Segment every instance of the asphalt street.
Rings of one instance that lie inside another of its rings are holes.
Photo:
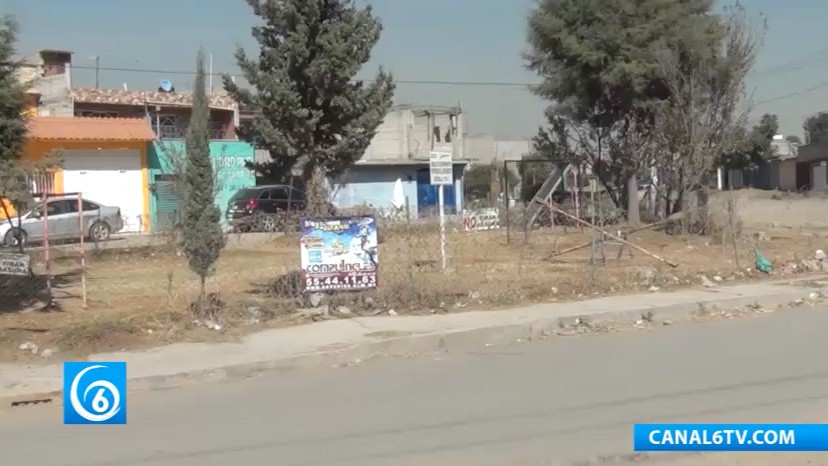
[[[356,367],[311,371],[271,373],[240,381],[203,387],[130,394],[126,426],[63,426],[59,406],[7,410],[0,415],[0,464],[20,466],[120,466],[143,465],[167,466],[260,465],[300,466],[355,465],[552,465],[584,457],[631,454],[633,424],[637,422],[824,422],[828,417],[828,366],[826,362],[828,309],[805,309],[731,321],[661,327],[651,331],[633,331],[581,337],[558,337],[543,341],[482,348],[476,352],[431,354],[404,359],[375,358]]]

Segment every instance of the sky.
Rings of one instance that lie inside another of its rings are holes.
[[[526,18],[535,0],[368,0],[383,23],[384,33],[362,75],[367,78],[381,66],[391,71],[399,82],[395,98],[396,102],[429,105],[461,105],[466,113],[468,134],[491,134],[499,139],[519,139],[532,137],[543,122],[545,103],[522,86],[433,83],[439,81],[490,83],[535,83],[538,77],[525,70],[520,54],[526,47]],[[179,90],[187,90],[192,83],[196,51],[200,45],[213,57],[213,71],[233,74],[237,70],[232,55],[238,45],[256,54],[250,30],[257,20],[244,0],[3,0],[0,14],[12,13],[22,25],[18,51],[25,54],[44,48],[74,51],[74,86],[95,86],[95,56],[99,57],[101,87],[154,90],[162,79],[171,79]],[[779,115],[782,133],[801,136],[804,117],[828,108],[828,30],[823,24],[828,14],[828,2],[821,0],[741,0],[742,4],[754,14],[767,18],[767,28],[756,68],[747,82],[752,102],[772,101],[756,105],[753,116],[757,119],[763,112]],[[145,71],[120,71],[107,69],[140,69]],[[411,83],[405,81],[432,81],[428,83]]]

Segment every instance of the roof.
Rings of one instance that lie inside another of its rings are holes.
[[[820,143],[815,143],[798,147],[798,155],[795,159],[797,163],[814,162],[825,160],[828,160],[828,144]]]
[[[169,93],[150,91],[128,91],[116,89],[73,88],[71,92],[74,102],[81,103],[140,106],[149,105],[192,107],[192,93],[173,92]],[[208,101],[211,108],[217,109],[236,110],[237,104],[233,99],[225,95],[211,95]]]
[[[411,111],[415,113],[446,114],[455,114],[462,113],[462,108],[458,106],[447,106],[425,105],[403,104],[398,104],[391,107],[390,111]]]
[[[29,138],[37,140],[65,140],[110,141],[148,141],[155,140],[156,136],[149,123],[145,118],[106,118],[84,117],[35,117],[29,120]]]
[[[42,49],[37,52],[41,54],[45,53],[64,54],[66,54],[73,55],[74,53],[75,52],[66,50],[50,49]]]

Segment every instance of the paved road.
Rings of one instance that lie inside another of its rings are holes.
[[[3,464],[33,466],[153,465],[157,466],[270,465],[322,466],[333,465],[496,465],[509,466],[555,464],[551,460],[607,454],[628,454],[631,448],[631,425],[636,422],[806,422],[828,420],[828,365],[825,361],[828,309],[794,311],[735,321],[670,326],[646,333],[633,331],[601,336],[555,338],[547,341],[486,348],[474,353],[453,353],[392,360],[375,359],[355,368],[270,374],[229,384],[130,395],[128,426],[62,426],[57,406],[0,414],[0,456]]]

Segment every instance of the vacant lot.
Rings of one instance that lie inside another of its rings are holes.
[[[647,251],[679,265],[674,268],[630,247],[617,259],[619,244],[605,244],[606,264],[590,266],[590,247],[552,258],[554,252],[592,241],[594,234],[588,230],[556,228],[533,231],[527,236],[513,231],[509,242],[505,231],[467,232],[450,227],[448,237],[448,270],[440,269],[439,233],[435,222],[381,227],[379,251],[379,289],[364,293],[341,293],[330,297],[330,309],[345,306],[349,315],[436,313],[499,307],[526,302],[583,299],[605,294],[654,291],[702,284],[702,273],[713,283],[767,278],[754,270],[753,248],[757,247],[777,265],[777,277],[783,265],[813,257],[816,249],[828,249],[828,242],[813,232],[766,230],[758,238],[746,231],[734,245],[728,238],[669,235],[648,231],[631,234],[629,240]],[[209,285],[219,317],[220,331],[194,321],[189,308],[197,293],[197,281],[169,239],[155,238],[145,244],[123,248],[109,247],[87,252],[88,308],[83,309],[81,297],[81,272],[75,245],[53,249],[52,265],[55,309],[44,313],[43,252],[33,252],[39,279],[8,281],[0,288],[0,360],[42,361],[41,356],[17,348],[26,341],[54,351],[57,357],[156,345],[176,341],[209,341],[233,339],[266,326],[287,326],[305,322],[307,318],[296,310],[310,307],[298,281],[298,236],[232,235]],[[16,304],[22,296],[32,298],[24,310]]]

